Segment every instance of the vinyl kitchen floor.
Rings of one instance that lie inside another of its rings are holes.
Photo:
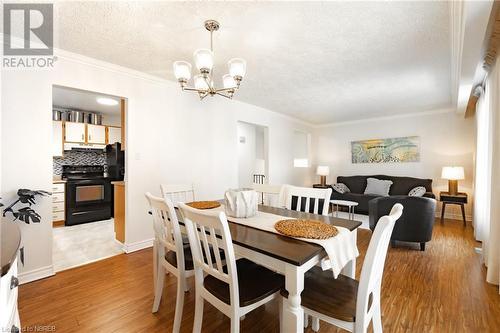
[[[56,272],[79,266],[123,253],[122,247],[119,243],[115,241],[113,219],[71,226],[59,227],[53,229],[53,258],[54,268]]]

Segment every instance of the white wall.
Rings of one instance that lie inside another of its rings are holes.
[[[329,183],[334,183],[338,175],[358,175],[383,174],[399,176],[406,176],[433,179],[434,192],[438,195],[439,191],[447,191],[447,181],[440,178],[442,166],[455,165],[464,166],[466,179],[459,182],[459,190],[468,193],[472,202],[473,162],[475,147],[475,128],[473,119],[465,119],[461,116],[447,110],[439,110],[432,112],[406,117],[397,117],[342,123],[315,129],[313,137],[313,147],[315,147],[315,165],[330,165]],[[353,164],[351,160],[350,142],[359,140],[411,136],[420,136],[421,152],[420,162],[407,163]],[[446,212],[449,217],[461,217],[458,206],[448,206]],[[471,204],[467,208],[467,215],[471,216]]]
[[[304,184],[307,173],[293,170],[293,154],[290,143],[295,129],[311,132],[310,126],[262,108],[232,100],[220,98],[208,98],[201,103],[195,94],[183,93],[176,83],[151,77],[117,66],[62,51],[56,51],[58,58],[54,70],[3,71],[2,98],[2,128],[1,147],[4,153],[1,164],[3,184],[2,188],[5,201],[14,197],[16,190],[21,187],[50,190],[52,181],[51,130],[52,84],[126,97],[128,101],[127,120],[126,182],[126,241],[129,251],[151,244],[152,230],[144,196],[145,191],[159,193],[159,183],[194,182],[199,199],[214,199],[221,198],[225,189],[237,186],[237,121],[243,121],[269,127],[269,181],[276,184],[289,183],[300,185]],[[27,281],[52,274],[52,250],[51,199],[41,199],[35,209],[42,215],[42,223],[32,225],[22,225],[23,240],[26,247],[26,266],[21,269],[21,279]]]
[[[256,154],[256,128],[254,125],[242,122],[238,122],[237,126],[238,138],[238,187],[250,187],[253,181],[253,176],[255,168]]]

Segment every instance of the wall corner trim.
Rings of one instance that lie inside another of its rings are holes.
[[[18,276],[20,284],[23,284],[55,275],[55,273],[53,265],[48,265],[50,266],[46,266],[38,268],[33,270],[20,273]]]
[[[151,247],[153,246],[154,237],[146,240],[130,243],[126,243],[123,245],[123,249],[127,254]]]

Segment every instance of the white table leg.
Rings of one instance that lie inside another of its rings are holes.
[[[355,279],[356,273],[356,258],[354,258],[343,268],[342,273],[343,274],[354,279]],[[357,245],[357,229],[356,229],[351,232],[351,235],[354,243],[355,244]]]
[[[300,295],[304,287],[304,272],[298,267],[287,263],[285,274],[285,286],[288,293],[288,298],[284,301],[283,326],[283,332],[291,333],[294,332],[303,332],[304,326],[303,328],[304,313],[301,307],[301,299]]]

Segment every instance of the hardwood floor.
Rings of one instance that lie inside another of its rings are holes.
[[[382,288],[382,319],[385,332],[500,332],[500,297],[497,286],[488,285],[485,281],[485,270],[473,248],[477,245],[473,238],[471,226],[463,227],[461,221],[446,220],[443,226],[436,221],[433,237],[425,252],[418,251],[418,245],[389,249]],[[167,276],[163,299],[157,314],[150,313],[153,301],[152,278],[152,250],[148,249],[133,254],[121,255],[81,267],[62,272],[53,277],[20,286],[19,306],[22,325],[32,329],[39,325],[55,325],[55,332],[171,332],[174,317],[176,281],[174,277]],[[249,313],[242,322],[242,332],[278,332],[279,326],[276,302]],[[203,332],[229,332],[229,320],[219,311],[205,302]],[[194,292],[190,291],[186,296],[181,332],[192,332],[194,306]],[[358,276],[371,233],[366,230],[360,230],[358,243],[361,255],[358,261]],[[338,332],[331,325],[321,322],[321,332]],[[305,332],[313,332],[309,327]],[[189,285],[194,286],[192,279]]]

